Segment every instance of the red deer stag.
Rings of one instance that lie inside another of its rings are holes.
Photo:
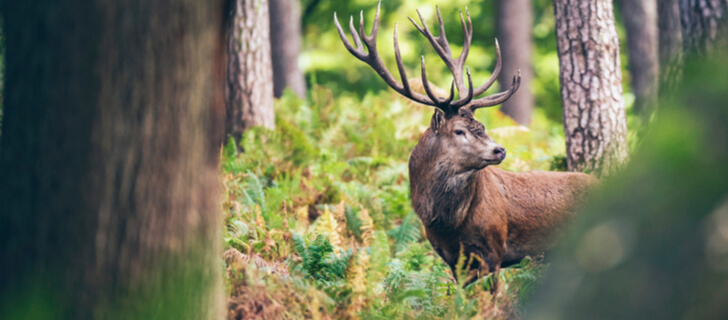
[[[376,43],[380,10],[378,7],[370,36],[365,35],[362,20],[357,33],[351,18],[350,27],[356,48],[348,40],[335,15],[335,23],[342,41],[350,53],[373,68],[388,85],[402,95],[418,103],[435,107],[430,126],[419,140],[409,159],[411,203],[426,229],[427,237],[436,251],[456,273],[456,264],[462,248],[465,255],[475,258],[470,266],[473,276],[466,284],[490,272],[495,272],[496,278],[499,269],[520,262],[525,256],[541,254],[554,244],[553,236],[574,213],[576,205],[597,180],[587,174],[558,172],[510,172],[491,166],[499,164],[505,159],[506,150],[487,135],[482,124],[473,118],[473,114],[479,108],[495,106],[505,101],[516,92],[520,84],[520,75],[516,75],[510,88],[500,93],[474,100],[493,84],[501,69],[501,54],[496,40],[497,64],[492,75],[485,84],[474,89],[469,69],[465,68],[468,84],[464,83],[463,70],[472,39],[472,23],[466,8],[467,24],[460,13],[465,38],[461,55],[453,59],[438,8],[437,12],[440,28],[440,36],[434,37],[418,10],[421,26],[410,17],[411,22],[429,41],[451,72],[454,78],[449,97],[437,97],[427,82],[424,56],[421,65],[421,76],[426,95],[411,91],[400,54],[395,23],[394,44],[396,61],[402,83],[398,82],[386,68],[377,52]],[[460,99],[454,100],[454,87],[458,89]],[[364,51],[363,44],[368,48],[368,53]]]

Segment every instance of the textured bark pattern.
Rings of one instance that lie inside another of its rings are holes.
[[[719,48],[724,49],[728,47],[728,0],[680,0],[680,7],[683,36],[684,52],[688,55],[703,56],[711,54],[715,49]]]
[[[612,2],[607,0],[591,0],[587,1],[567,0],[555,0],[555,9],[557,45],[560,63],[560,78],[563,107],[563,118],[566,140],[568,167],[570,171],[589,171],[601,175],[609,175],[628,159],[628,150],[626,138],[627,129],[621,83],[622,76],[620,66],[619,44],[614,21]]]
[[[661,94],[668,94],[674,91],[675,86],[681,77],[682,67],[682,29],[680,19],[679,0],[658,0],[658,7],[659,43],[659,54],[660,72],[659,89]]]
[[[223,66],[222,3],[218,1],[118,1],[96,0],[80,4],[76,1],[3,2],[3,32],[7,36],[5,113],[0,161],[0,242],[3,276],[0,280],[0,298],[10,308],[37,308],[63,319],[157,318],[171,314],[187,319],[219,318],[222,308],[219,241],[218,160],[220,135],[213,134],[223,122]],[[41,296],[31,289],[42,284]]]
[[[629,67],[631,78],[631,84],[636,98],[634,106],[636,113],[648,117],[657,105],[659,64],[658,51],[659,43],[657,9],[657,0],[621,0],[620,4],[625,26],[627,33],[627,41],[629,60]]]
[[[274,128],[273,89],[271,58],[271,49],[269,37],[269,9],[267,0],[235,0],[231,27],[229,31],[228,44],[228,58],[226,104],[226,134],[239,141],[244,130],[250,127],[260,125],[270,128]]]
[[[502,86],[509,86],[518,69],[521,70],[522,85],[515,94],[502,104],[501,110],[522,125],[529,125],[534,103],[530,85],[533,74],[531,62],[532,30],[532,15],[531,0],[499,0],[498,5],[498,14],[497,19],[498,39],[506,62],[498,80]]]
[[[306,85],[304,76],[298,64],[298,59],[302,44],[301,25],[301,12],[299,0],[269,0],[271,49],[273,70],[274,90],[275,97],[280,97],[286,87],[290,88],[295,94],[302,98],[306,96]]]

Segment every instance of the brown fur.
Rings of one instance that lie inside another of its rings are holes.
[[[542,253],[553,246],[555,234],[574,213],[578,202],[597,180],[587,174],[559,172],[510,172],[490,166],[502,162],[493,153],[494,149],[500,147],[485,133],[483,125],[473,118],[472,111],[463,106],[456,115],[448,117],[440,111],[436,111],[431,122],[431,126],[420,139],[410,157],[409,165],[412,206],[425,226],[428,239],[437,252],[456,273],[455,267],[462,247],[466,257],[473,255],[481,259],[485,264],[476,261],[471,267],[477,269],[479,274],[497,271],[500,267],[518,263],[522,258]]]

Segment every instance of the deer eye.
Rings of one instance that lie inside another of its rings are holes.
[[[455,134],[458,135],[464,135],[464,132],[461,130],[455,130]]]

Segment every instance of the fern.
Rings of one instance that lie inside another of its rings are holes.
[[[248,205],[258,205],[265,208],[265,193],[263,185],[257,175],[253,174],[253,173],[249,171],[247,172],[248,178],[246,182],[247,185],[243,192],[245,199],[244,203]]]
[[[325,286],[329,285],[333,282],[344,279],[351,260],[352,253],[351,250],[346,251],[339,254],[334,254],[334,248],[325,236],[319,234],[312,243],[306,246],[304,240],[299,235],[294,234],[293,239],[295,248],[302,260],[300,270],[307,276],[321,282]]]
[[[433,250],[431,246],[416,242],[414,242],[409,245],[407,250],[400,251],[397,255],[401,260],[405,262],[405,270],[409,272],[418,272],[433,266],[434,262]]]
[[[390,231],[389,234],[392,238],[394,242],[394,246],[397,254],[407,249],[410,243],[417,241],[421,238],[422,234],[420,221],[416,214],[411,210],[410,213],[402,220],[401,224]]]
[[[346,229],[352,234],[356,237],[361,240],[362,238],[362,228],[363,222],[359,215],[351,208],[353,207],[346,205],[345,209]]]

